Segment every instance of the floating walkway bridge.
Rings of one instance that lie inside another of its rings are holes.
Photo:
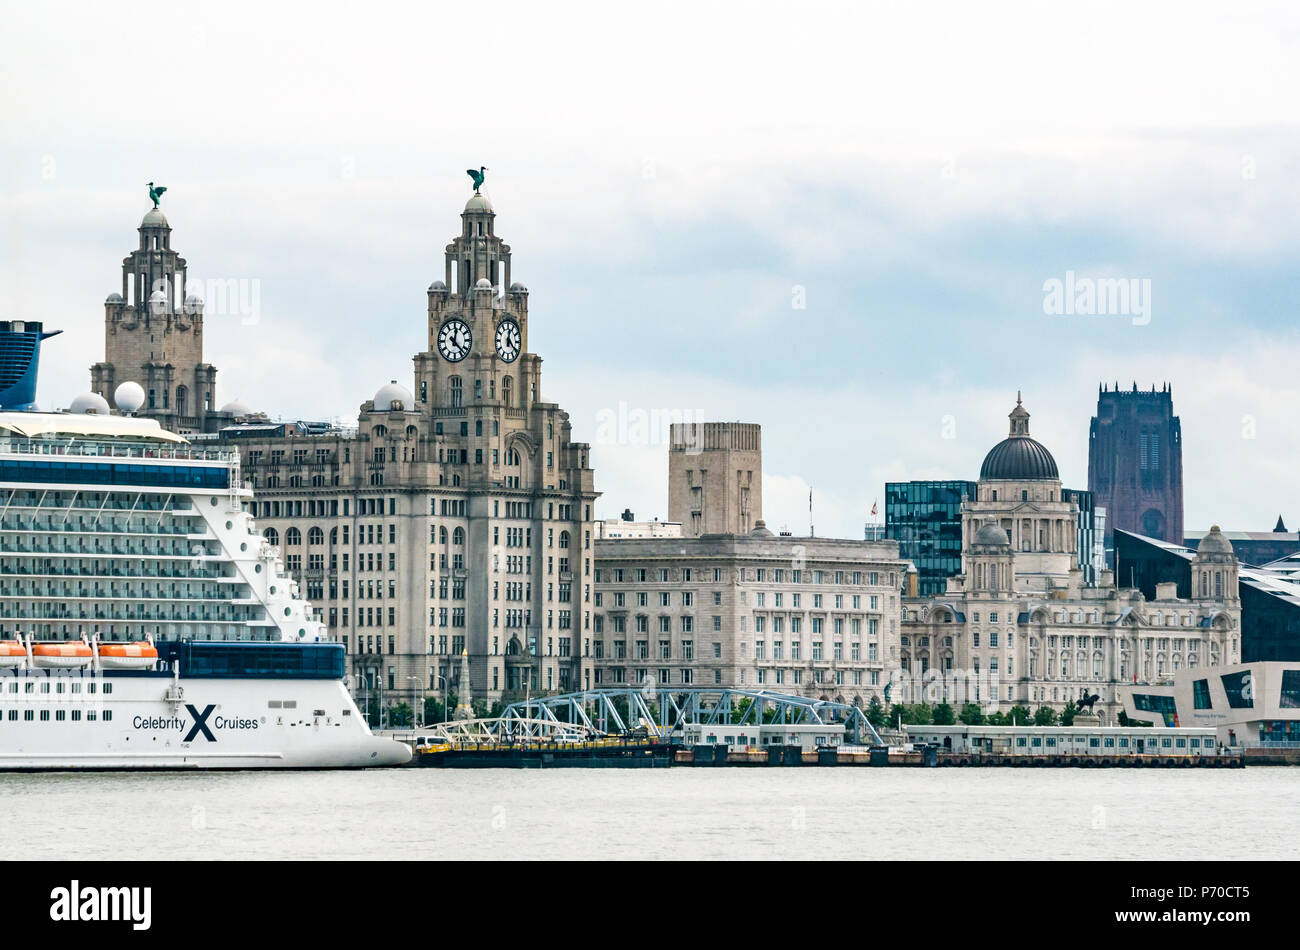
[[[499,720],[478,720],[482,723],[494,722],[497,735],[522,738],[564,735],[568,729],[575,738],[627,734],[643,730],[649,735],[664,739],[688,725],[840,725],[852,735],[852,744],[886,745],[858,706],[763,690],[729,689],[656,689],[629,687],[610,687],[530,699],[507,706]]]

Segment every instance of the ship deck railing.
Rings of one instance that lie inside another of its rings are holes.
[[[47,439],[0,439],[0,454],[69,456],[112,459],[116,458],[133,459],[230,462],[237,457],[237,452],[182,445],[108,441]]]

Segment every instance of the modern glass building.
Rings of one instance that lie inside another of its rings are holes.
[[[1079,509],[1077,527],[1077,558],[1085,586],[1096,586],[1100,571],[1105,569],[1105,551],[1104,547],[1105,525],[1105,508],[1097,508],[1094,493],[1090,491],[1062,488],[1062,500],[1076,503]]]
[[[919,574],[918,591],[921,596],[943,593],[948,578],[961,573],[962,537],[961,503],[965,499],[973,499],[976,494],[976,481],[953,480],[894,482],[886,483],[885,520],[885,536],[899,542],[899,556],[914,563]]]

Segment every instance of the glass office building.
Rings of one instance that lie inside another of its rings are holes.
[[[1105,533],[1105,509],[1096,507],[1095,494],[1090,491],[1064,488],[1061,500],[1077,504],[1079,510],[1076,531],[1076,542],[1077,560],[1085,585],[1094,587],[1097,583],[1100,571],[1105,569],[1104,537]]]
[[[962,537],[961,503],[965,499],[973,499],[976,494],[976,481],[925,481],[891,482],[886,484],[885,537],[899,541],[899,556],[913,562],[918,570],[918,594],[925,596],[943,593],[948,578],[961,573]]]

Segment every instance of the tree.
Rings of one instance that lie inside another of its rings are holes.
[[[1073,701],[1069,701],[1066,705],[1060,716],[1060,721],[1062,726],[1072,726],[1076,715],[1078,711],[1077,707]]]
[[[886,723],[886,714],[882,705],[876,696],[872,696],[864,714],[873,727],[879,728]]]
[[[932,712],[931,707],[924,703],[918,703],[909,705],[905,704],[901,705],[902,715],[902,720],[905,725],[926,725],[932,723]]]
[[[984,724],[990,726],[1002,726],[1010,724],[1005,714],[1000,711],[995,711],[987,716]]]
[[[442,703],[435,698],[431,697],[426,697],[424,701],[423,720],[424,723],[438,723],[446,721],[446,710]]]
[[[403,702],[389,708],[388,723],[391,728],[405,728],[412,725],[412,716],[413,710],[409,703]]]
[[[946,726],[955,724],[955,716],[951,705],[945,702],[939,704],[934,707],[932,716],[934,725]]]
[[[1042,704],[1036,711],[1033,717],[1033,721],[1036,726],[1053,726],[1057,724],[1057,714],[1052,708]]]
[[[1025,706],[1017,704],[1007,711],[1005,719],[1008,724],[1021,725],[1027,725],[1033,722],[1033,715],[1029,709]]]
[[[963,724],[970,726],[979,726],[984,724],[985,720],[984,714],[980,706],[976,703],[966,703],[962,707],[958,717]]]

